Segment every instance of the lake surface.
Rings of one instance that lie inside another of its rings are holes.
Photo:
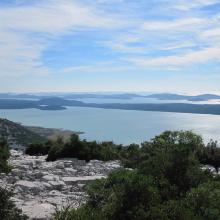
[[[166,130],[192,130],[202,135],[206,142],[211,139],[218,140],[220,141],[220,116],[216,115],[185,114],[183,113],[170,113],[156,112],[138,111],[118,110],[76,107],[72,107],[62,111],[43,111],[35,109],[15,110],[0,110],[0,117],[8,119],[16,122],[20,122],[26,125],[30,125],[55,128],[59,128],[85,132],[86,133],[80,136],[88,140],[107,141],[106,140],[124,144],[136,143],[140,143],[153,137]]]

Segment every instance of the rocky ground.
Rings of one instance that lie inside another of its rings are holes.
[[[84,185],[89,182],[96,179],[105,178],[112,171],[120,168],[121,167],[118,161],[108,162],[107,163],[93,160],[88,163],[80,160],[70,158],[70,159],[59,160],[54,162],[46,162],[45,160],[46,156],[31,156],[25,155],[20,152],[12,150],[11,153],[10,163],[13,168],[9,175],[0,174],[0,185],[14,190],[14,196],[12,199],[18,208],[22,209],[24,213],[30,217],[30,219],[41,220],[49,220],[56,209],[66,205],[72,205],[73,207],[77,207],[85,201],[87,196],[84,190]]]

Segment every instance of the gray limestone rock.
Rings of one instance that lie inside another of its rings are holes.
[[[25,155],[21,152],[11,150],[11,156],[9,162],[13,168],[10,174],[6,175],[4,174],[0,174],[0,185],[12,189],[13,189],[15,194],[12,198],[18,208],[22,209],[25,214],[28,215],[31,220],[49,220],[51,219],[56,207],[60,208],[68,204],[76,208],[86,202],[87,196],[84,191],[84,187],[87,183],[97,179],[106,178],[110,172],[122,167],[118,161],[105,162],[93,160],[88,163],[74,158],[63,159],[52,162],[46,162],[46,156],[33,156]]]

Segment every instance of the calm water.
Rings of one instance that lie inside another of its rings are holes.
[[[129,144],[130,143],[140,143],[153,137],[166,130],[192,130],[202,135],[205,141],[209,140],[211,138],[220,141],[220,116],[210,115],[185,114],[177,113],[146,112],[140,111],[113,110],[103,109],[87,108],[73,107],[63,111],[43,111],[34,109],[22,110],[0,110],[0,117],[6,118],[13,121],[20,122],[26,125],[31,125],[47,127],[69,129],[75,131],[82,131],[86,133],[80,136],[89,140],[96,140],[101,141],[108,140],[112,140],[117,143]]]

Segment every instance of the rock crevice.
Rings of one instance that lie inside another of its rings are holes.
[[[10,174],[7,175],[1,174],[0,179],[0,185],[13,189],[14,193],[12,199],[15,203],[17,207],[21,209],[30,219],[43,220],[49,220],[54,212],[56,208],[60,208],[65,205],[70,204],[76,208],[86,201],[87,196],[84,190],[84,186],[87,182],[102,178],[106,178],[109,173],[121,167],[120,163],[117,161],[105,162],[93,160],[88,163],[84,161],[73,158],[64,159],[51,162],[46,162],[46,156],[33,156],[25,155],[21,152],[13,150],[11,152],[10,164],[13,168]]]

